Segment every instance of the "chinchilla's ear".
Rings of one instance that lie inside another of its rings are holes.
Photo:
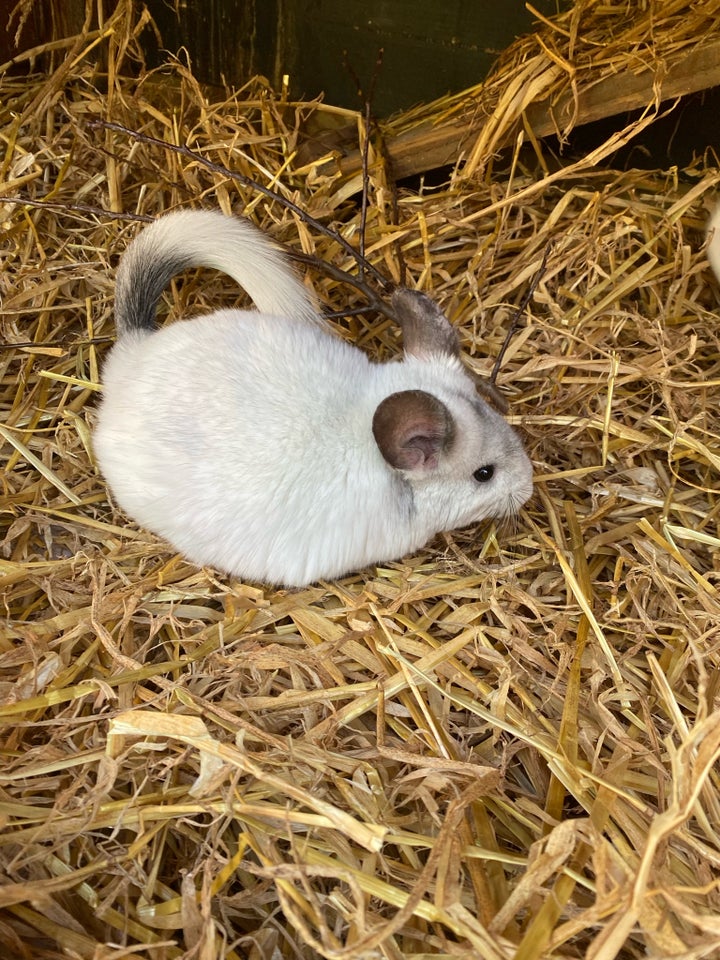
[[[380,403],[374,415],[372,427],[375,440],[384,459],[393,467],[404,470],[431,470],[437,467],[442,453],[448,450],[454,439],[454,422],[446,406],[434,396],[422,390],[408,390],[391,394]]]
[[[453,356],[460,356],[460,347],[457,333],[436,303],[423,292],[401,287],[392,292],[391,304],[396,318],[402,329],[404,351],[406,355],[424,359],[433,354],[449,354]]]
[[[431,355],[444,354],[460,358],[460,345],[457,333],[438,306],[426,295],[419,291],[401,287],[396,289],[392,295],[391,302],[395,316],[403,332],[404,355],[427,360]],[[508,412],[508,403],[494,384],[468,370],[480,395],[503,414]]]

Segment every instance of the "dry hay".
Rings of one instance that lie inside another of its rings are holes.
[[[209,101],[183,66],[132,81],[122,4],[97,47],[105,68],[79,56],[95,42],[86,35],[54,75],[3,79],[2,276],[2,583],[0,834],[0,948],[4,957],[152,958],[471,957],[525,960],[542,957],[713,957],[720,949],[718,752],[720,748],[718,556],[718,294],[702,251],[704,223],[719,176],[701,164],[680,174],[598,171],[589,164],[546,176],[519,155],[494,165],[492,183],[461,172],[441,190],[401,191],[395,225],[390,191],[379,169],[370,178],[367,255],[396,280],[401,249],[410,281],[431,292],[452,316],[474,369],[488,372],[510,317],[551,245],[546,267],[499,377],[538,469],[536,495],[513,527],[472,529],[442,536],[417,556],[298,592],[275,591],[195,569],[114,509],[94,464],[90,436],[101,361],[113,336],[112,273],[140,217],[184,203],[242,210],[287,244],[349,269],[349,257],[281,206],[182,155],[88,123],[101,116],[171,142],[187,143],[215,161],[273,186],[357,243],[361,214],[333,180],[297,170],[292,157],[305,119],[321,105],[284,103],[257,82],[221,103]],[[174,285],[168,296],[172,314],[235,301],[226,279],[204,274]],[[397,354],[398,335],[385,320],[357,314],[337,321],[337,330],[379,358]],[[312,281],[332,309],[359,306],[358,292],[318,273]]]
[[[534,143],[538,136],[555,135],[563,144],[577,125],[634,110],[643,113],[639,126],[652,123],[664,102],[720,84],[720,0],[706,0],[692,4],[684,0],[653,0],[645,4],[585,2],[577,0],[562,14],[545,23],[543,28],[511,45],[498,59],[495,70],[477,86],[400,114],[385,123],[386,154],[396,176],[405,176],[462,158],[462,177],[492,176],[493,154],[523,138]],[[627,139],[629,131],[618,130],[579,162],[582,170],[611,156]],[[359,183],[360,151],[354,150],[334,161],[345,176]],[[567,162],[561,176],[569,173]]]

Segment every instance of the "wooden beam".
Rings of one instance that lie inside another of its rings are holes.
[[[538,138],[549,135],[566,128],[575,112],[575,127],[625,112],[642,109],[655,101],[657,86],[662,102],[720,85],[720,38],[677,54],[673,63],[663,59],[651,60],[645,70],[636,72],[628,68],[579,88],[576,102],[570,89],[557,96],[533,103],[524,111],[527,122]],[[386,141],[386,151],[391,162],[394,176],[398,179],[455,163],[463,152],[469,150],[483,127],[483,120],[452,120],[435,124],[428,122]],[[361,154],[357,151],[335,161],[344,177],[350,178],[361,171]],[[515,139],[521,122],[519,117],[497,144],[497,149],[509,146]]]

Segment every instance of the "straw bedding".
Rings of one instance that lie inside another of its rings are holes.
[[[349,119],[325,104],[285,102],[259,81],[221,100],[207,96],[181,62],[150,76],[135,59],[134,21],[123,3],[108,21],[46,56],[44,71],[2,77],[2,491],[0,702],[3,759],[0,769],[0,951],[4,957],[152,958],[475,957],[709,958],[720,955],[720,799],[718,795],[720,636],[718,503],[718,289],[703,254],[704,226],[719,179],[713,158],[671,173],[599,170],[591,158],[564,168],[536,147],[458,167],[443,187],[393,190],[372,150],[365,237],[368,258],[387,276],[430,291],[456,324],[471,368],[488,375],[516,305],[538,281],[498,379],[537,468],[536,493],[515,523],[444,534],[418,555],[298,592],[259,587],[195,568],[115,510],[93,460],[91,432],[103,358],[113,337],[112,302],[115,263],[142,220],[181,204],[243,211],[289,247],[355,273],[351,257],[292,212],[195,159],[90,122],[100,118],[178,144],[277,190],[357,246],[362,216],[346,180],[294,159],[309,118]],[[308,271],[339,332],[380,360],[398,355],[399,335],[382,315],[357,313],[363,293],[318,270]],[[171,316],[242,301],[225,278],[199,272],[173,284],[165,306]],[[577,5],[574,38],[612,16],[616,39],[628,14],[624,5]],[[651,48],[668,24],[651,3],[628,26]],[[566,33],[545,27],[544,44],[571,58]],[[586,46],[581,66],[602,66],[602,51]],[[697,27],[673,2],[676,31]],[[517,60],[539,51],[532,38],[516,45]]]

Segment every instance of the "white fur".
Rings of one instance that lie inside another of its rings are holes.
[[[714,211],[710,219],[708,227],[708,236],[709,238],[706,253],[711,266],[716,277],[720,281],[720,205]]]
[[[215,218],[212,236],[203,234],[203,263],[215,262],[251,292],[265,312],[226,310],[174,323],[155,332],[129,331],[113,348],[103,371],[104,391],[94,440],[98,461],[120,505],[141,524],[163,536],[195,563],[214,566],[240,577],[298,587],[414,551],[440,531],[515,512],[531,493],[531,466],[514,431],[480,399],[458,359],[445,355],[374,365],[360,350],[323,331],[306,290],[294,277],[295,294],[305,302],[287,304],[287,277],[279,278],[279,255],[248,222]],[[433,394],[451,410],[458,440],[435,469],[395,470],[385,461],[373,438],[372,423],[377,405],[391,393],[417,388]],[[193,213],[163,217],[163,239],[173,249],[198,243]],[[238,222],[259,244],[249,259],[235,262],[222,228],[236,235]],[[471,474],[486,462],[497,466],[492,482],[480,485]],[[157,238],[146,249],[159,256]]]
[[[217,269],[227,274],[247,291],[259,311],[323,324],[311,293],[292,270],[284,256],[268,237],[244,219],[223,216],[219,211],[181,210],[159,218],[137,236],[124,255],[117,276],[117,303],[128,295],[127,287],[131,288],[137,268],[171,253],[181,254],[189,264]]]

